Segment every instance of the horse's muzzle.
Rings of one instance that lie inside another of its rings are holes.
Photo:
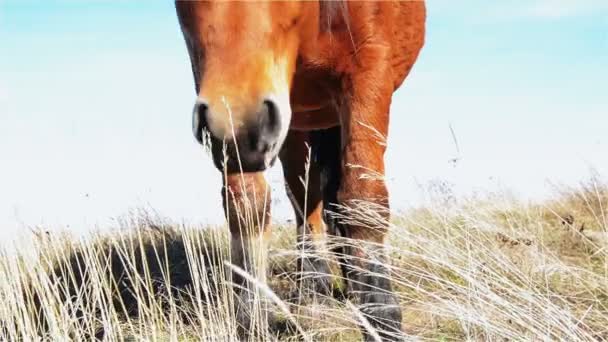
[[[282,124],[278,106],[271,100],[263,100],[259,110],[251,116],[245,125],[238,127],[232,127],[228,132],[221,135],[215,134],[208,124],[210,115],[215,115],[209,111],[209,106],[203,102],[198,102],[193,113],[193,134],[200,144],[210,143],[214,162],[217,168],[223,171],[226,167],[228,172],[255,172],[262,171],[273,165],[280,149]]]

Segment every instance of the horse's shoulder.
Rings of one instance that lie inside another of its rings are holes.
[[[426,9],[424,1],[399,1],[394,3],[394,16],[391,39],[392,55],[392,61],[391,61],[395,76],[395,88],[399,87],[412,68],[424,44],[425,34]]]
[[[426,14],[424,1],[382,1],[356,1],[350,2],[340,1],[338,2],[321,2],[319,39],[312,53],[303,53],[306,61],[317,69],[325,69],[333,71],[339,74],[347,74],[358,69],[356,65],[368,65],[371,69],[384,66],[390,68],[395,89],[401,84],[413,66],[424,41],[424,29]]]
[[[347,21],[355,49],[359,51],[367,44],[375,45],[371,48],[388,49],[388,60],[393,70],[395,88],[401,84],[413,66],[424,43],[426,12],[425,1],[414,1],[370,2],[349,2],[349,16]],[[369,54],[372,59],[383,54],[372,51]],[[381,62],[375,59],[374,63]]]

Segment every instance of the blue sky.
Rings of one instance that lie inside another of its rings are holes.
[[[54,1],[0,0],[0,224],[5,234],[23,226],[41,225],[84,229],[112,224],[112,219],[138,207],[152,208],[180,222],[222,222],[219,198],[220,177],[191,135],[190,115],[194,94],[189,62],[171,1]],[[386,167],[394,208],[403,208],[420,202],[419,185],[438,179],[450,181],[460,194],[482,189],[508,188],[525,198],[542,198],[552,191],[546,180],[571,184],[587,177],[591,166],[608,175],[608,97],[608,2],[591,0],[451,1],[428,1],[428,41],[410,77],[394,97]],[[281,220],[291,216],[283,191],[279,167],[275,167],[268,176],[274,187],[276,217]],[[460,161],[455,168],[447,160],[458,156],[448,125],[452,124],[460,146]]]

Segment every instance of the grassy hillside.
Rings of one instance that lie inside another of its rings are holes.
[[[559,188],[553,200],[542,203],[522,203],[505,194],[487,194],[469,198],[454,198],[447,187],[435,187],[429,194],[429,205],[394,215],[389,238],[393,280],[404,311],[404,333],[414,339],[447,340],[608,340],[608,186],[596,178],[576,188]],[[0,254],[0,340],[29,340],[38,335],[48,340],[104,338],[109,341],[136,340],[233,340],[236,324],[232,317],[232,298],[224,259],[229,259],[228,237],[225,229],[210,227],[187,227],[142,214],[125,219],[112,233],[100,233],[88,239],[76,239],[71,236],[41,233],[35,235],[35,250],[26,249]],[[274,227],[270,253],[269,288],[260,289],[280,319],[271,325],[266,337],[284,340],[358,340],[360,322],[355,303],[340,296],[314,299],[300,295],[295,282],[295,227]],[[368,212],[351,213],[361,220],[372,220]],[[337,269],[336,260],[328,255]]]

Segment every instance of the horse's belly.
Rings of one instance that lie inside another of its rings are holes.
[[[300,69],[295,72],[290,98],[292,111],[293,113],[290,128],[297,130],[309,130],[330,128],[339,124],[339,118],[336,110],[335,99],[341,88],[340,80],[324,70],[316,69]]]

